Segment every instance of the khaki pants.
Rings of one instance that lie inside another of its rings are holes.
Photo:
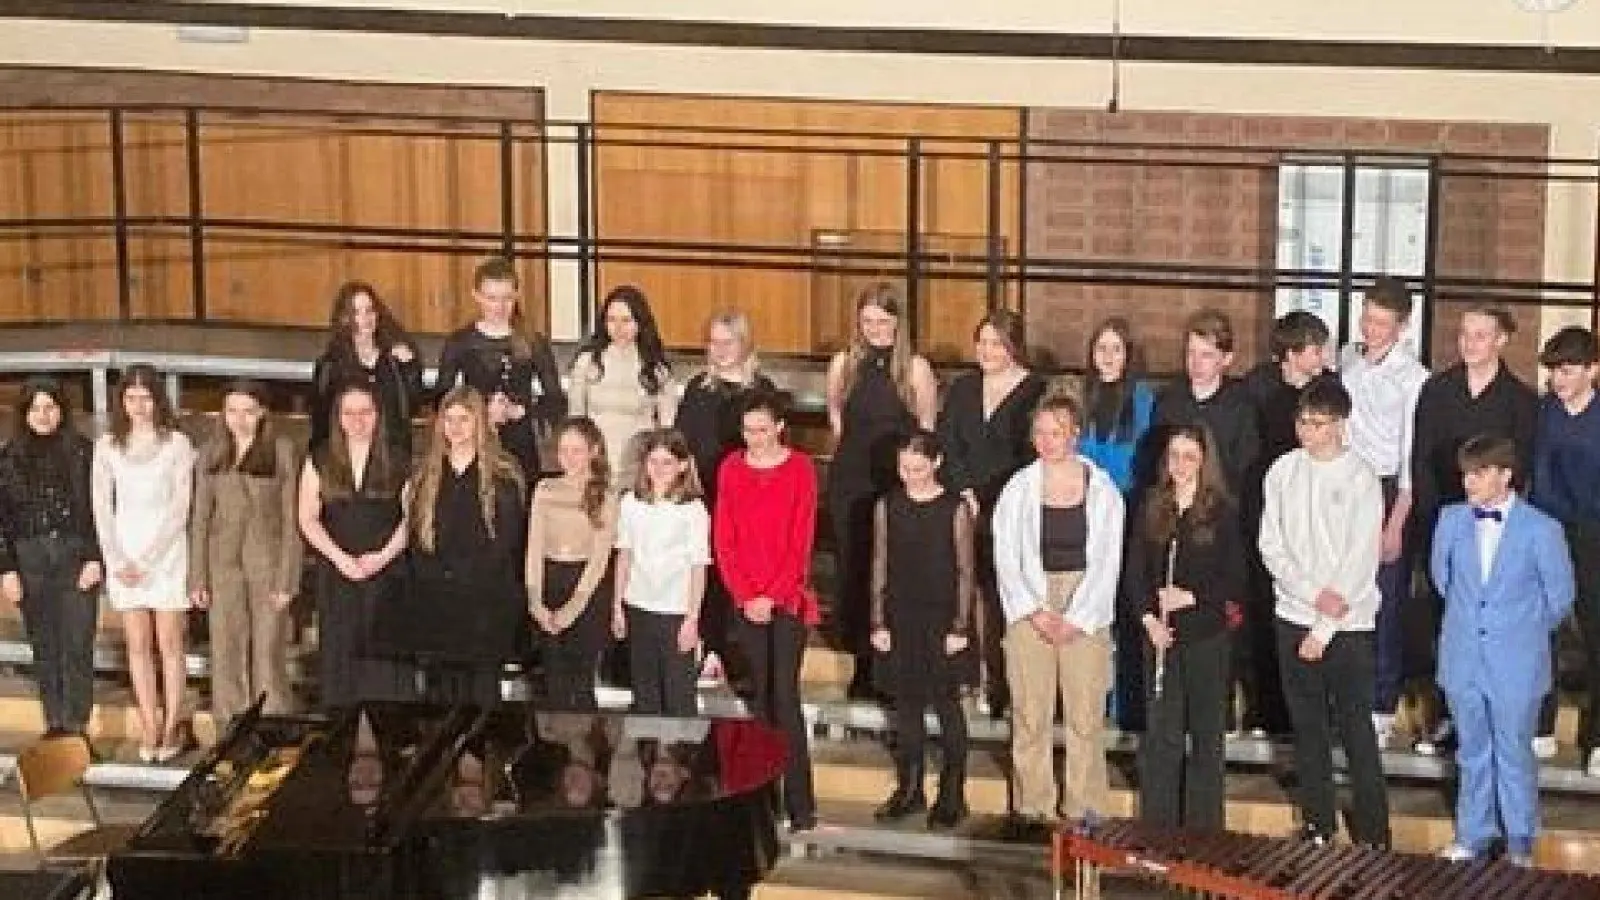
[[[214,575],[209,620],[213,709],[219,730],[263,693],[267,694],[263,712],[270,714],[289,712],[292,705],[287,674],[287,646],[289,612],[273,610],[265,580],[258,582],[241,572],[220,572]]]
[[[1056,805],[1056,786],[1052,771],[1054,710],[1058,691],[1063,708],[1066,734],[1061,813],[1068,818],[1080,818],[1090,811],[1104,812],[1109,787],[1103,739],[1106,698],[1111,676],[1111,646],[1107,632],[1083,635],[1061,647],[1048,644],[1025,618],[1008,626],[1004,639],[1005,662],[1012,701],[1012,754],[1016,811],[1023,816],[1048,819]],[[1050,608],[1061,609],[1082,578],[1082,571],[1048,574],[1047,593]]]

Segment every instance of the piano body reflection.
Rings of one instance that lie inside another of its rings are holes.
[[[468,900],[535,898],[747,897],[778,856],[775,785],[785,766],[782,734],[751,720],[670,719],[609,714],[549,712],[513,703],[491,710],[372,703],[328,717],[242,715],[108,866],[115,900],[236,900]]]

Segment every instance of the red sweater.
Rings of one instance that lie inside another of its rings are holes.
[[[791,450],[788,460],[770,469],[755,469],[747,463],[743,452],[730,453],[719,466],[713,522],[713,542],[718,571],[736,607],[741,607],[757,597],[769,597],[777,609],[813,626],[820,620],[817,598],[808,586],[817,510],[817,482],[812,460],[799,450]]]

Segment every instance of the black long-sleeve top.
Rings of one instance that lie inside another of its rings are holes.
[[[1030,371],[986,419],[984,413],[982,372],[970,372],[958,378],[948,390],[936,425],[944,448],[944,459],[940,471],[941,480],[951,491],[973,490],[986,514],[991,509],[1008,479],[1035,458],[1031,435],[1033,413],[1046,388],[1045,380]]]
[[[1205,522],[1201,522],[1193,507],[1179,517],[1175,530],[1177,549],[1174,559],[1172,583],[1195,594],[1195,606],[1173,613],[1168,620],[1178,643],[1193,642],[1219,634],[1227,628],[1226,602],[1240,600],[1246,585],[1246,548],[1242,540],[1237,509],[1230,503],[1222,503]],[[1167,568],[1171,544],[1149,537],[1142,514],[1130,531],[1124,613],[1135,622],[1148,613],[1160,617],[1157,590],[1167,584]]]
[[[92,444],[75,433],[58,433],[49,437],[22,436],[0,449],[0,572],[17,571],[16,545],[19,541],[46,536],[74,537],[81,557],[78,564],[102,560],[94,525],[90,492]]]
[[[1495,376],[1476,397],[1470,395],[1465,365],[1459,363],[1427,379],[1419,394],[1414,423],[1414,438],[1411,461],[1413,501],[1412,521],[1422,538],[1429,538],[1438,511],[1443,505],[1464,499],[1465,493],[1457,455],[1462,444],[1472,437],[1487,434],[1510,438],[1515,442],[1517,457],[1517,482],[1525,488],[1531,472],[1540,405],[1535,391],[1501,364]]]
[[[522,492],[514,482],[501,478],[494,483],[494,533],[485,525],[478,490],[478,461],[459,472],[445,464],[434,503],[434,545],[430,553],[414,536],[409,552],[411,588],[387,607],[389,643],[398,651],[436,659],[497,661],[511,658],[526,607],[521,578],[527,519]]]
[[[330,432],[334,397],[339,390],[351,383],[366,383],[376,390],[389,444],[409,457],[412,447],[411,419],[423,399],[422,365],[414,347],[408,342],[401,342],[412,349],[412,359],[403,362],[393,355],[391,347],[381,349],[372,367],[364,366],[348,347],[331,346],[314,363],[312,383],[310,450],[315,451],[325,443]]]
[[[1325,372],[1315,377],[1304,387],[1297,387],[1284,380],[1280,363],[1269,361],[1258,364],[1238,383],[1256,409],[1258,419],[1259,449],[1246,476],[1246,482],[1235,487],[1243,501],[1245,520],[1253,522],[1259,518],[1263,500],[1261,494],[1266,472],[1278,458],[1298,447],[1299,441],[1296,426],[1300,395],[1317,380],[1338,378],[1336,374]]]
[[[1136,483],[1143,489],[1155,483],[1168,438],[1175,429],[1200,421],[1209,429],[1217,447],[1219,463],[1227,480],[1229,493],[1236,495],[1248,477],[1261,450],[1261,442],[1257,410],[1248,393],[1236,379],[1225,379],[1214,394],[1203,400],[1196,399],[1187,380],[1179,380],[1169,385],[1158,398],[1152,420],[1152,426],[1140,451],[1136,472]]]
[[[716,492],[716,481],[721,461],[727,453],[743,447],[741,408],[747,397],[757,391],[772,391],[774,387],[770,379],[758,373],[750,384],[737,384],[703,372],[687,381],[672,423],[683,435],[694,458],[708,508],[713,505]]]
[[[450,334],[441,350],[434,392],[436,400],[462,382],[488,397],[495,393],[502,393],[512,402],[525,407],[527,425],[537,421],[554,425],[567,415],[567,399],[550,343],[542,338],[529,340],[526,353],[518,354],[511,336],[491,337],[474,326],[467,326]]]

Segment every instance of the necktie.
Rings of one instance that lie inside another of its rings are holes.
[[[1503,522],[1503,512],[1497,509],[1473,507],[1473,513],[1475,520],[1482,520],[1487,519],[1499,522]]]

